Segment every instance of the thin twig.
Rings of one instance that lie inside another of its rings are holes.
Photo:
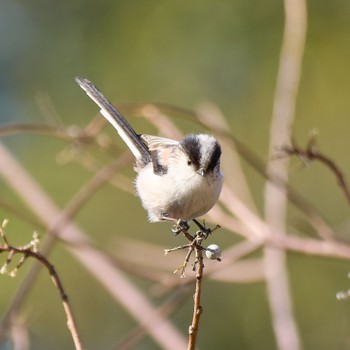
[[[182,249],[188,248],[188,252],[182,265],[173,272],[175,273],[181,270],[181,278],[185,277],[185,271],[192,253],[195,252],[195,258],[193,266],[193,271],[196,271],[194,302],[192,321],[188,331],[188,350],[194,350],[195,348],[199,326],[200,317],[202,313],[201,299],[202,283],[204,267],[203,258],[203,252],[205,249],[201,244],[208,234],[217,229],[219,226],[215,227],[213,230],[207,229],[198,222],[194,220],[197,225],[200,228],[193,237],[187,229],[180,226],[178,227],[179,231],[183,233],[185,237],[189,240],[189,244],[170,249],[165,250],[166,254],[172,252]]]
[[[342,171],[332,159],[319,152],[314,145],[310,143],[305,150],[294,144],[290,146],[286,146],[281,149],[289,155],[295,155],[299,157],[306,162],[315,160],[319,161],[327,167],[333,172],[341,189],[344,194],[349,205],[350,205],[350,189],[345,177]]]
[[[8,252],[8,257],[2,269],[3,272],[16,254],[21,254],[22,257],[17,265],[14,270],[16,272],[26,259],[28,257],[32,257],[43,265],[47,270],[50,275],[53,282],[59,293],[67,319],[67,325],[70,332],[76,349],[79,350],[83,350],[84,348],[80,338],[75,320],[68,296],[64,289],[63,284],[54,266],[50,263],[46,257],[37,251],[30,245],[19,247],[12,246],[8,241],[2,228],[0,228],[1,233],[1,237],[5,244],[0,245],[0,253]]]
[[[193,252],[195,248],[194,247],[191,243],[189,246],[188,244],[188,251],[186,255],[185,259],[182,265],[176,269],[174,270],[174,274],[175,274],[180,271],[181,271],[181,275],[180,276],[181,278],[185,278],[185,273],[188,263]]]
[[[41,124],[13,123],[15,124],[0,125],[0,137],[13,135],[21,133],[29,133],[33,135],[43,135],[60,138],[70,140],[91,141],[91,136],[85,133],[84,129],[72,128],[63,128],[52,125]]]
[[[201,300],[202,282],[204,266],[203,259],[203,251],[200,246],[195,245],[195,253],[197,269],[194,299],[193,315],[192,322],[189,328],[189,337],[188,350],[194,350],[195,348],[197,336],[199,328],[199,323],[201,315],[203,310],[201,304]]]

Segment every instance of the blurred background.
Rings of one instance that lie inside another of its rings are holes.
[[[234,136],[257,154],[263,162],[267,161],[270,126],[284,22],[283,1],[277,0],[260,2],[243,0],[159,1],[28,1],[0,0],[0,126],[18,123],[48,124],[63,127],[85,127],[97,113],[97,108],[75,83],[74,76],[83,76],[94,82],[110,100],[118,105],[157,101],[193,110],[205,102],[215,104],[225,117]],[[350,82],[350,3],[346,1],[309,0],[308,5],[308,26],[293,136],[303,146],[312,130],[318,130],[317,143],[320,150],[332,158],[349,178]],[[304,349],[348,349],[350,345],[350,301],[336,301],[336,293],[349,287],[350,282],[347,278],[350,266],[348,261],[288,253],[288,268],[294,310]],[[198,342],[200,349],[276,349],[264,282],[234,283],[206,281],[202,302],[204,309]],[[112,349],[137,323],[67,251],[64,243],[58,243],[49,258],[58,270],[73,304],[83,340],[89,349]],[[73,220],[93,239],[98,247],[112,255],[121,248],[120,241],[128,238],[158,244],[161,249],[178,245],[179,240],[171,234],[169,224],[149,224],[137,197],[108,185],[96,193]],[[29,133],[17,132],[0,138],[0,142],[5,145],[62,209],[92,174],[77,162],[61,162],[61,154],[70,144],[69,140]],[[42,272],[27,297],[20,313],[22,321],[29,333],[31,349],[52,349],[73,348],[66,326],[61,304],[46,272]],[[319,210],[336,231],[339,239],[349,242],[349,207],[332,174],[318,163],[305,169],[294,159],[290,171],[290,183]],[[28,242],[35,228],[45,238],[45,231],[19,218],[10,210],[0,207],[0,219],[9,218],[8,235],[13,242],[23,244]],[[0,315],[4,313],[31,264],[27,263],[14,280],[2,275],[0,281]],[[242,165],[258,208],[263,214],[264,179],[243,160]],[[171,317],[178,330],[186,336],[192,313],[192,291]],[[0,197],[31,215],[29,211],[4,180],[0,177]],[[313,235],[312,230],[295,211],[290,210],[288,226],[307,236]],[[157,305],[162,299],[151,294],[151,282],[129,272],[128,276]],[[215,242],[225,248],[241,239],[225,230],[215,233]],[[190,119],[175,117],[171,120],[185,132],[202,131],[201,127]],[[158,131],[142,119],[130,114],[128,118],[139,132],[153,133]],[[121,153],[125,148],[112,129],[107,127],[103,129]],[[158,349],[159,345],[146,336],[134,349]],[[133,171],[130,165],[123,173],[131,180],[125,185],[132,188]],[[10,341],[0,342],[0,349],[11,349]],[[96,154],[99,164],[104,164],[108,156]],[[177,260],[181,263],[183,255],[177,254]],[[167,258],[160,258],[159,265]]]

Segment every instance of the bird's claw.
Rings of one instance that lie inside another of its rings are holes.
[[[180,232],[184,232],[188,231],[190,227],[186,221],[178,220],[176,224],[172,227],[172,233],[173,231],[174,235],[178,235]]]

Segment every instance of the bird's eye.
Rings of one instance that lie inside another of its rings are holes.
[[[188,160],[187,163],[188,167],[189,166],[192,164],[191,160]]]

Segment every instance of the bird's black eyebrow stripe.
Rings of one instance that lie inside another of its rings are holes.
[[[217,164],[220,158],[221,154],[221,148],[220,146],[216,141],[213,152],[211,156],[210,161],[207,168],[207,171],[212,171]]]
[[[196,169],[199,169],[200,165],[201,153],[200,143],[198,137],[195,137],[197,136],[191,134],[187,136],[182,140],[180,144],[183,149]]]

